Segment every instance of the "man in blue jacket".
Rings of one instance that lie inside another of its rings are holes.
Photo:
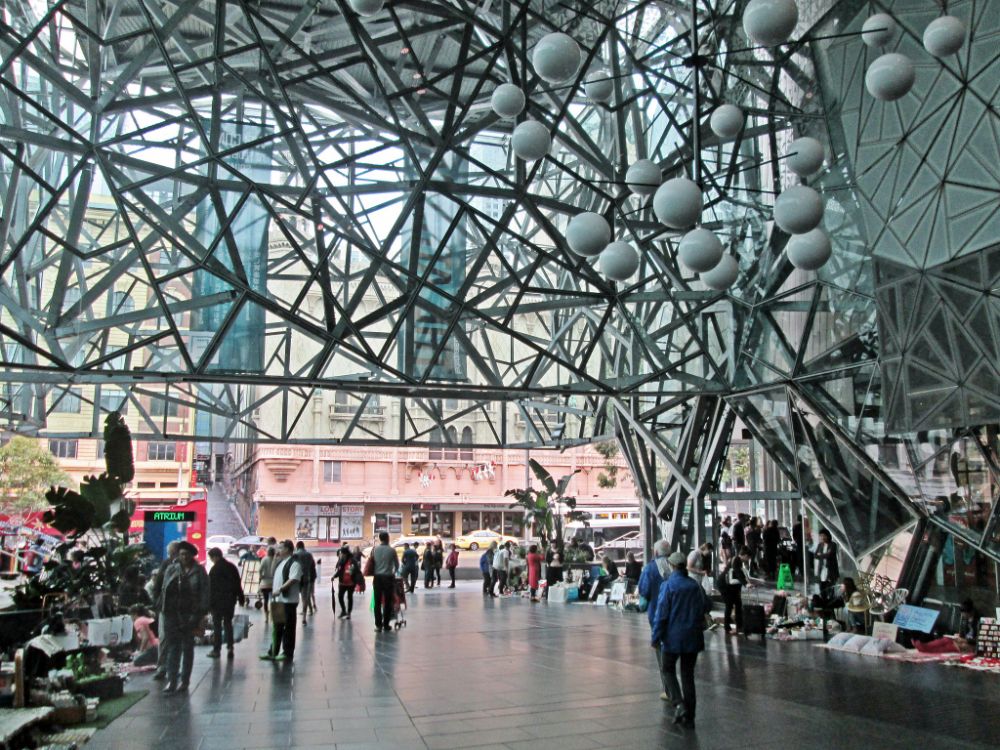
[[[667,560],[673,570],[669,578],[660,586],[653,620],[652,647],[660,650],[664,683],[675,708],[674,723],[693,729],[696,705],[694,670],[698,653],[704,650],[704,629],[705,615],[711,610],[711,604],[701,586],[688,576],[686,565],[686,554],[676,550]],[[676,666],[680,660],[681,684],[677,681]]]
[[[492,542],[489,548],[483,554],[480,558],[479,565],[483,578],[483,596],[487,596],[496,598],[493,588],[492,565],[497,546],[496,542]]]
[[[641,572],[638,584],[638,593],[647,601],[647,615],[651,631],[654,626],[654,619],[660,586],[669,576],[670,569],[667,560],[670,550],[669,541],[661,539],[655,543],[653,550],[654,554],[654,559],[646,564]],[[666,690],[666,683],[663,677],[663,671],[661,652],[656,650],[657,668],[663,683],[664,691],[660,696],[662,700],[670,700]]]

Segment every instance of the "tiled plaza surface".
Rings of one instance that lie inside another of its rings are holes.
[[[274,664],[257,660],[266,639],[262,620],[256,611],[249,641],[239,644],[234,661],[206,659],[207,647],[198,647],[191,694],[165,697],[147,675],[130,681],[129,690],[150,686],[154,691],[87,744],[90,749],[223,750],[242,748],[429,748],[433,750],[474,747],[484,750],[560,750],[600,748],[907,748],[996,748],[1000,742],[1000,677],[961,669],[887,662],[815,648],[812,644],[737,640],[712,632],[698,664],[698,725],[694,731],[675,727],[660,692],[645,616],[586,605],[529,604],[525,599],[483,600],[476,585],[462,582],[457,589],[421,590],[411,598],[406,629],[376,635],[365,598],[349,622],[332,618],[328,588],[320,597],[321,614],[300,633],[294,664]]]

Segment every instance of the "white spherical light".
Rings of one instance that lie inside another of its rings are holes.
[[[792,142],[787,150],[785,162],[789,169],[797,175],[804,177],[814,174],[821,169],[824,159],[824,150],[822,145],[817,139],[809,137],[801,137]]]
[[[523,111],[526,101],[525,93],[516,85],[509,83],[503,83],[495,89],[491,97],[491,107],[496,114],[503,118],[513,118]]]
[[[629,243],[618,241],[608,244],[601,254],[598,262],[600,270],[606,277],[618,281],[625,281],[635,273],[639,265],[639,255]]]
[[[717,265],[723,254],[723,247],[721,242],[715,234],[709,230],[702,228],[697,228],[688,232],[679,243],[678,258],[683,265],[690,270],[699,273],[709,271]]]
[[[793,266],[800,269],[814,271],[822,267],[830,257],[832,252],[831,242],[826,234],[820,229],[814,229],[806,233],[790,237],[785,249],[788,259]]]
[[[731,104],[722,104],[713,111],[710,118],[710,127],[713,133],[721,139],[728,140],[736,137],[742,129],[744,124],[744,114],[740,108]]]
[[[544,80],[550,83],[559,83],[567,80],[575,74],[580,64],[581,54],[579,46],[573,38],[566,34],[559,32],[555,32],[546,35],[539,40],[532,53],[532,64],[537,74]]]
[[[822,199],[818,192],[812,188],[799,185],[790,188],[781,193],[775,201],[773,213],[775,222],[781,229],[790,234],[803,234],[817,227],[822,220],[824,209]]]
[[[604,70],[598,70],[590,73],[585,77],[584,90],[587,96],[593,101],[603,103],[610,101],[614,93],[614,83],[608,71]]]
[[[573,217],[568,224],[565,237],[568,245],[572,251],[582,256],[591,257],[599,255],[608,245],[611,240],[612,234],[611,227],[602,215],[592,212],[583,212]]]
[[[927,26],[922,37],[923,45],[927,52],[936,57],[941,58],[949,56],[957,52],[962,46],[965,40],[966,30],[962,21],[955,17],[946,15],[936,19]]]
[[[348,0],[350,7],[357,13],[362,16],[367,17],[373,16],[380,12],[384,4],[384,0]]]
[[[662,181],[661,171],[658,165],[647,159],[640,159],[629,166],[625,176],[625,181],[628,188],[632,193],[642,196],[652,194],[660,185]]]
[[[675,178],[665,182],[657,189],[653,199],[653,205],[654,213],[660,221],[669,227],[676,229],[684,229],[694,224],[698,221],[702,208],[702,193],[697,184],[688,178]]]
[[[534,161],[543,158],[548,152],[551,146],[551,137],[547,128],[541,123],[535,120],[526,120],[517,125],[512,133],[511,144],[517,157],[527,161]]]
[[[897,53],[887,53],[873,61],[865,75],[865,85],[870,94],[877,99],[884,101],[890,101],[898,99],[905,95],[911,88],[915,80],[915,69],[911,60],[904,55]]]
[[[749,38],[758,45],[771,46],[782,44],[789,38],[798,21],[798,9],[794,0],[751,0],[743,13],[743,27]]]
[[[731,255],[724,255],[715,267],[708,271],[700,274],[700,279],[708,288],[718,291],[723,291],[731,287],[738,277],[739,269],[737,260]]]
[[[887,45],[895,34],[896,30],[896,24],[893,18],[887,14],[880,13],[871,16],[866,20],[862,26],[862,39],[865,44],[870,47],[879,47]]]

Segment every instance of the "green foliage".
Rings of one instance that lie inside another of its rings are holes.
[[[43,574],[32,578],[15,589],[15,601],[22,607],[38,606],[43,595],[54,592],[67,592],[73,597],[86,597],[99,590],[110,591],[116,589],[124,569],[148,553],[144,545],[128,545],[127,534],[135,505],[125,497],[125,484],[135,476],[130,431],[116,411],[106,418],[105,441],[106,472],[98,476],[85,477],[78,492],[64,487],[52,487],[45,495],[50,507],[43,516],[45,522],[67,536],[71,541],[59,546],[46,564]],[[74,571],[66,558],[76,542],[86,535],[99,543],[85,550],[82,568]],[[125,535],[122,540],[115,539],[116,534]]]
[[[532,458],[528,464],[544,489],[540,491],[532,488],[513,489],[506,491],[505,496],[513,497],[515,501],[510,507],[523,507],[529,520],[534,523],[536,529],[544,529],[546,536],[561,545],[563,515],[568,520],[583,520],[588,514],[575,510],[577,501],[575,497],[565,495],[572,478],[579,470],[573,472],[560,478],[557,482],[545,468]],[[561,506],[569,507],[569,511],[564,514],[560,513]]]
[[[599,487],[607,489],[614,488],[617,484],[617,480],[618,466],[613,462],[619,453],[619,448],[616,441],[608,440],[594,445],[595,450],[604,457],[606,473],[602,472],[598,474],[597,479]]]
[[[32,511],[45,507],[45,490],[52,485],[67,483],[69,478],[52,455],[34,440],[16,435],[10,442],[0,448],[0,501],[5,509],[17,511]]]
[[[749,487],[750,481],[750,457],[749,446],[745,444],[735,444],[730,447],[721,477],[723,482],[735,485],[739,479],[743,479],[743,486]]]

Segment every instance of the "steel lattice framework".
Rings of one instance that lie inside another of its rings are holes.
[[[472,445],[566,446],[617,435],[647,501],[674,534],[702,534],[700,498],[715,484],[738,415],[859,560],[923,514],[940,523],[919,484],[920,466],[970,435],[995,471],[996,439],[969,410],[930,437],[912,418],[892,436],[885,428],[877,290],[900,276],[876,278],[872,258],[919,272],[943,260],[984,252],[998,241],[996,55],[987,49],[998,24],[981,1],[948,4],[968,21],[972,40],[958,60],[940,63],[898,104],[866,101],[862,82],[868,51],[854,33],[871,10],[889,11],[902,25],[899,49],[919,48],[920,25],[940,11],[933,2],[801,2],[795,42],[769,50],[750,46],[741,27],[739,1],[515,2],[391,2],[373,18],[361,18],[342,0],[272,2],[239,0],[6,0],[0,33],[0,312],[3,418],[23,430],[48,432],[48,415],[62,399],[80,397],[94,407],[90,427],[60,435],[97,435],[102,412],[128,404],[144,437],[408,444],[453,441],[455,425],[476,416]],[[626,167],[640,157],[655,160],[665,177],[692,175],[704,190],[703,225],[717,232],[740,263],[740,278],[728,293],[711,292],[676,261],[679,233],[667,230],[624,184]],[[835,258],[818,274],[794,271],[782,253],[787,236],[770,226],[773,196],[791,183],[779,157],[793,137],[813,134],[829,146],[828,168],[810,183],[823,191]],[[570,252],[562,236],[570,216],[595,210],[641,252],[640,270],[626,283],[609,282],[589,261]],[[508,80],[525,89],[528,116],[549,128],[555,143],[545,160],[524,163],[508,147],[514,121],[499,119],[488,106],[491,90]],[[888,163],[895,164],[892,191],[970,189],[978,195],[967,211],[945,200],[941,220],[965,228],[946,237],[907,219],[883,179]],[[570,33],[583,47],[585,62],[567,85],[546,85],[531,68],[529,50],[544,33]],[[705,117],[722,100],[741,105],[748,121],[735,141],[719,142]],[[596,105],[582,92],[585,75],[600,68],[614,81],[612,100]],[[935,169],[939,134],[975,105],[980,124],[948,133],[947,169]],[[317,430],[313,411],[331,390],[344,420],[337,430]],[[906,468],[887,472],[876,451],[889,442],[907,452]],[[177,433],[169,416],[180,406],[198,415],[187,432]],[[992,555],[991,532],[984,527],[968,537]],[[983,275],[996,274],[996,252],[981,264]],[[996,283],[988,278],[983,304],[988,307]]]

